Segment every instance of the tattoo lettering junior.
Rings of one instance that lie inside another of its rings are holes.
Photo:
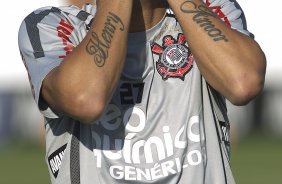
[[[95,32],[92,32],[91,38],[87,44],[86,49],[87,53],[91,55],[93,55],[95,64],[99,67],[103,67],[108,57],[109,53],[108,53],[111,46],[112,41],[117,30],[118,28],[120,31],[124,31],[125,27],[122,21],[118,16],[113,13],[109,12],[109,13],[104,24],[104,27],[100,36]]]
[[[182,3],[180,8],[183,13],[194,14],[193,19],[194,23],[195,22],[207,32],[209,37],[213,38],[214,41],[221,41],[228,42],[228,40],[226,37],[219,28],[216,28],[216,27],[210,19],[212,17],[217,18],[217,15],[205,5],[203,4],[197,5],[195,2],[191,1],[186,1]]]

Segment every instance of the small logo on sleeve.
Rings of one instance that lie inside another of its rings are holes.
[[[48,163],[51,171],[55,178],[57,178],[61,164],[62,164],[62,162],[67,144],[66,144],[60,148],[53,153],[48,157]]]
[[[183,34],[179,34],[177,40],[176,40],[170,35],[168,35],[163,38],[163,42],[162,46],[155,43],[152,46],[152,51],[154,54],[159,56],[159,60],[156,63],[156,68],[159,74],[162,76],[163,80],[167,80],[169,78],[179,78],[184,81],[185,77],[186,74],[190,71],[193,66],[193,56],[189,48],[185,45],[186,41],[186,40]]]

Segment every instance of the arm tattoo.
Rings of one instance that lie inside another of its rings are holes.
[[[116,31],[118,26],[120,31],[124,31],[125,28],[123,23],[121,19],[116,15],[110,12],[109,13],[104,24],[104,27],[100,36],[100,38],[96,32],[92,32],[92,34],[91,38],[87,44],[86,46],[86,50],[88,54],[93,55],[95,64],[99,67],[103,67],[108,57],[108,52],[111,46],[112,40]]]
[[[210,19],[210,17],[218,18],[216,14],[206,6],[203,4],[198,5],[194,2],[190,0],[183,2],[180,8],[183,13],[185,13],[194,14],[193,19],[194,23],[195,22],[207,32],[209,37],[213,38],[214,41],[221,41],[228,42],[228,40],[226,37],[219,28],[216,28],[216,27]]]

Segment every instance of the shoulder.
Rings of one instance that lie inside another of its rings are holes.
[[[31,25],[35,26],[41,23],[44,24],[52,25],[57,22],[61,20],[59,19],[66,18],[70,18],[76,14],[81,11],[78,7],[74,6],[65,6],[61,7],[47,6],[48,7],[43,7],[35,10],[25,17],[23,21],[22,22],[21,27],[24,25]]]
[[[50,6],[37,9],[29,14],[22,22],[20,26],[18,36],[18,40],[20,48],[25,48],[32,45],[36,42],[39,44],[46,40],[49,45],[50,40],[54,42],[61,40],[62,36],[69,36],[72,32],[75,33],[87,28],[94,16],[96,12],[96,7],[90,5],[86,5],[81,9],[75,6],[66,6],[56,7]],[[72,36],[76,37],[80,35],[73,34]],[[59,33],[61,36],[57,37]],[[64,39],[68,40],[67,38]]]
[[[55,31],[60,21],[60,20],[65,18],[65,16],[60,8],[48,6],[49,7],[43,7],[36,10],[35,10],[25,17],[22,22],[19,28],[18,37],[18,42],[20,50],[25,54],[25,52],[32,52],[40,54],[42,50],[42,39],[40,39],[40,38],[43,34],[45,38],[50,37]]]
[[[31,24],[36,25],[41,22],[47,17],[54,17],[52,18],[63,16],[62,11],[60,8],[56,7],[48,6],[50,7],[43,7],[36,10],[29,14],[23,21],[23,23],[27,24]]]
[[[22,22],[21,27],[24,25],[30,25],[35,26],[39,24],[47,24],[48,26],[57,25],[61,20],[62,19],[67,19],[73,24],[77,24],[82,21],[87,22],[87,20],[91,20],[94,16],[96,12],[96,6],[90,5],[91,4],[87,4],[81,9],[76,6],[63,6],[59,7],[49,6],[40,8],[35,10],[28,15]]]
[[[57,7],[47,6],[49,7],[43,7],[35,10],[25,17],[22,22],[19,29],[19,40],[23,37],[28,34],[34,34],[35,32],[39,32],[39,30],[45,29],[48,27],[50,28],[55,26],[58,25],[58,21],[59,23],[62,18],[67,18],[68,14],[63,13],[62,9],[61,9]]]

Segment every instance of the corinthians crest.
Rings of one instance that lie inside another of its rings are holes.
[[[184,81],[185,77],[186,74],[190,71],[193,66],[193,56],[189,48],[185,45],[186,41],[184,34],[180,33],[176,41],[171,35],[164,36],[162,46],[156,43],[155,42],[152,46],[152,52],[157,55],[159,56],[159,60],[156,62],[156,66],[158,73],[162,76],[163,80],[167,80],[169,78],[179,78]]]

